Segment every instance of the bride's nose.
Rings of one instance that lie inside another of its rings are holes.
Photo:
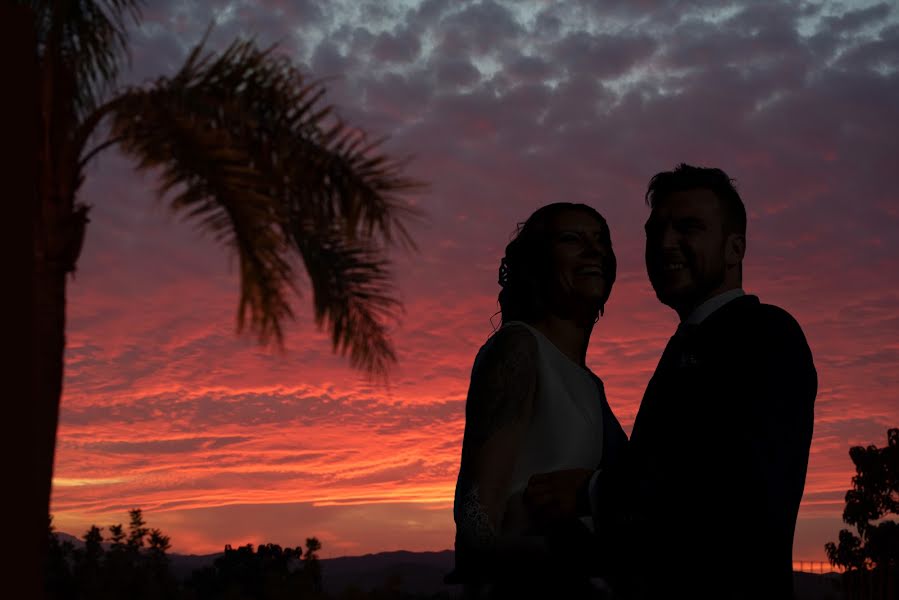
[[[588,257],[594,257],[598,256],[604,259],[608,257],[610,251],[606,245],[601,241],[589,236],[585,236],[582,246],[582,250],[581,254]]]

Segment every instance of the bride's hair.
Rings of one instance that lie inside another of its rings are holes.
[[[502,324],[513,320],[531,321],[542,317],[547,309],[545,294],[547,280],[550,274],[550,248],[549,227],[555,217],[564,211],[575,210],[584,212],[607,226],[606,220],[594,208],[584,204],[561,202],[547,205],[538,209],[523,223],[519,223],[513,238],[505,248],[505,255],[501,260],[498,277],[498,282],[501,287],[498,297]],[[608,277],[609,291],[615,279],[615,261],[611,260],[612,265]],[[601,315],[604,307],[598,308]]]

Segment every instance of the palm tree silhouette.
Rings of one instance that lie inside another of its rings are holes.
[[[287,294],[297,291],[290,259],[298,255],[311,281],[315,323],[330,332],[332,351],[348,356],[350,365],[377,379],[385,378],[397,359],[386,326],[403,308],[395,297],[386,252],[391,243],[414,249],[406,224],[422,215],[405,197],[424,185],[402,174],[407,161],[390,158],[378,150],[383,140],[370,141],[356,129],[345,126],[322,101],[323,83],[308,80],[272,47],[260,50],[252,40],[237,40],[218,56],[202,53],[209,30],[174,77],[161,77],[145,87],[114,88],[122,58],[127,57],[126,23],[140,19],[140,0],[18,0],[2,8],[6,74],[17,72],[22,90],[16,135],[6,139],[10,149],[35,154],[21,159],[21,174],[9,185],[34,227],[20,226],[21,255],[34,269],[21,275],[17,292],[28,297],[20,306],[26,323],[19,350],[33,360],[21,369],[19,388],[28,391],[21,414],[26,423],[7,421],[7,435],[25,456],[23,488],[18,495],[33,543],[21,556],[25,581],[37,581],[48,510],[57,422],[63,380],[67,276],[76,270],[91,207],[77,199],[89,161],[111,145],[137,161],[137,168],[161,171],[160,197],[168,195],[170,211],[191,220],[238,256],[240,280],[237,332],[248,329],[263,344],[283,349],[283,326],[293,316]]]

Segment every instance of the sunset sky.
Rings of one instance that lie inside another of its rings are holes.
[[[851,445],[886,444],[886,428],[899,426],[899,79],[899,11],[886,2],[691,2],[618,0],[601,2],[248,0],[231,2],[152,0],[132,33],[132,68],[120,80],[128,85],[175,72],[212,19],[218,23],[207,46],[218,51],[238,36],[255,34],[263,47],[276,41],[301,69],[317,77],[331,77],[327,98],[345,120],[377,136],[390,136],[383,149],[395,156],[413,155],[406,172],[431,186],[413,198],[428,218],[411,229],[419,250],[391,254],[405,314],[393,333],[399,356],[390,391],[371,385],[330,350],[329,339],[312,324],[311,293],[303,278],[283,356],[235,333],[239,283],[233,255],[156,201],[157,173],[137,174],[132,162],[113,149],[91,164],[79,199],[93,206],[83,253],[69,291],[66,368],[51,509],[57,529],[80,536],[89,526],[127,522],[127,509],[141,506],[150,525],[172,536],[173,552],[209,553],[231,544],[272,542],[294,547],[313,534],[322,541],[324,558],[390,550],[441,550],[453,546],[452,498],[463,432],[465,395],[474,354],[494,329],[499,260],[516,224],[541,205],[559,200],[589,203],[607,218],[620,268],[612,296],[590,342],[587,365],[604,380],[610,404],[628,434],[648,379],[678,318],[655,299],[643,267],[644,190],[651,175],[682,162],[722,168],[735,178],[749,213],[744,289],[793,313],[804,329],[820,376],[814,438],[794,548],[795,560],[824,560],[823,543],[836,539],[853,468],[847,452]]]

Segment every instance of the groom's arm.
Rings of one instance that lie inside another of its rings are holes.
[[[747,462],[741,483],[735,480],[734,493],[744,498],[747,543],[770,547],[764,558],[772,572],[788,573],[791,560],[791,547],[799,505],[804,487],[813,430],[814,404],[817,388],[817,375],[810,349],[799,325],[788,313],[775,307],[767,307],[755,329],[752,368],[746,375],[746,404],[752,412],[747,422],[754,425],[742,429]]]
[[[788,313],[771,306],[771,314],[766,323],[758,374],[753,378],[757,383],[755,405],[763,409],[760,419],[765,429],[753,438],[752,450],[755,464],[765,476],[768,487],[781,497],[774,503],[779,506],[782,501],[799,500],[804,483],[813,429],[814,403],[817,391],[817,374],[809,347],[800,326]]]
[[[603,537],[608,536],[632,518],[630,492],[637,483],[631,478],[633,472],[629,465],[627,452],[619,460],[596,469],[578,490],[578,511],[580,515],[591,516],[594,524],[594,532]]]

